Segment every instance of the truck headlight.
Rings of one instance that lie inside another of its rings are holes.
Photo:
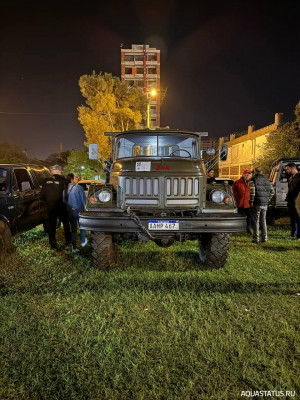
[[[102,190],[99,194],[98,197],[101,202],[105,203],[110,201],[111,199],[111,192],[106,190]]]
[[[225,193],[224,192],[220,190],[217,190],[212,192],[211,197],[212,201],[216,203],[220,203],[223,202],[225,197]]]

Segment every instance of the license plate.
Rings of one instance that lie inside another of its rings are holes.
[[[177,220],[149,220],[148,223],[148,229],[151,230],[179,230],[179,221]]]

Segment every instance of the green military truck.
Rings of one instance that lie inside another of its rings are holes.
[[[152,239],[157,245],[165,247],[172,245],[176,241],[199,240],[199,262],[214,268],[224,267],[228,254],[230,233],[246,231],[245,218],[238,213],[230,185],[226,183],[207,184],[205,166],[200,156],[200,147],[201,133],[161,129],[151,130],[148,129],[105,134],[111,138],[112,154],[108,183],[90,186],[87,198],[86,210],[80,213],[79,223],[81,228],[92,232],[92,254],[95,267],[105,269],[114,265],[119,240],[133,240],[145,242]]]

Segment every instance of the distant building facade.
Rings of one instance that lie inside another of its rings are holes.
[[[147,94],[150,105],[150,128],[160,127],[160,106],[161,102],[160,77],[160,50],[154,48],[150,48],[149,45],[139,45],[133,44],[131,49],[125,49],[121,48],[121,81],[131,86],[135,85],[139,87]],[[150,93],[154,88],[157,92],[156,97],[151,97]],[[145,121],[143,126],[147,126]]]
[[[276,131],[279,126],[283,123],[283,113],[276,113],[274,123],[260,129],[255,130],[253,125],[248,126],[248,133],[239,137],[232,133],[228,142],[225,138],[219,138],[219,147],[225,142],[228,147],[228,156],[226,161],[219,161],[219,176],[223,178],[227,178],[235,180],[239,179],[241,176],[243,171],[247,169],[252,170],[255,162],[261,154],[262,150],[262,146],[266,143],[267,136],[271,133]]]

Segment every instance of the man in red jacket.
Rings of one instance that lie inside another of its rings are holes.
[[[250,188],[251,170],[244,170],[241,178],[234,182],[232,188],[239,212],[247,216],[247,232],[251,235],[251,223],[250,200]]]

